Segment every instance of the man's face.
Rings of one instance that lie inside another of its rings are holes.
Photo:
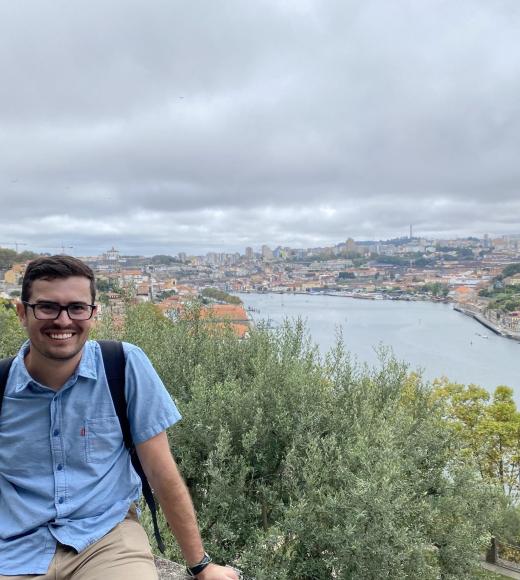
[[[17,308],[19,317],[27,332],[33,349],[40,355],[46,358],[56,360],[70,360],[80,353],[88,337],[93,320],[71,320],[66,311],[62,310],[59,317],[55,320],[36,320],[32,307],[26,307],[19,303]],[[38,279],[33,282],[28,302],[32,304],[42,302],[54,302],[62,306],[66,306],[72,303],[81,303],[92,304],[90,282],[86,277],[74,276],[67,278],[59,278],[51,280]]]

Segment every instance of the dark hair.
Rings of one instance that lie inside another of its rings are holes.
[[[90,267],[80,260],[74,257],[65,255],[43,256],[28,263],[23,279],[22,284],[21,301],[29,302],[32,284],[36,280],[41,279],[48,280],[68,278],[74,276],[79,276],[84,277],[90,280],[90,284],[92,303],[94,303],[96,295],[96,286],[94,273]]]

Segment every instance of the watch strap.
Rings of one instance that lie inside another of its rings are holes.
[[[187,573],[190,577],[195,577],[205,569],[212,561],[211,557],[205,552],[201,561],[193,566],[185,568]]]

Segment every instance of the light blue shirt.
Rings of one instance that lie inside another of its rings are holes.
[[[0,575],[43,574],[47,572],[58,542],[71,546],[79,552],[98,540],[125,518],[130,506],[140,495],[140,480],[131,465],[129,454],[125,447],[105,375],[100,348],[96,342],[88,341],[85,345],[80,363],[74,374],[58,392],[33,381],[25,366],[24,357],[30,342],[24,345],[13,362],[6,387],[0,419]],[[160,433],[180,419],[179,412],[147,357],[138,347],[123,342],[126,361],[125,390],[132,436],[136,446]]]

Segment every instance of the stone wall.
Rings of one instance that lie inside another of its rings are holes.
[[[159,575],[159,580],[184,580],[190,578],[185,572],[185,567],[166,559],[155,557],[155,562]],[[239,570],[235,569],[235,570],[241,578],[241,574]]]
[[[156,565],[159,575],[159,580],[184,580],[189,577],[185,574],[185,567],[178,564],[165,559],[156,557],[155,560]]]

